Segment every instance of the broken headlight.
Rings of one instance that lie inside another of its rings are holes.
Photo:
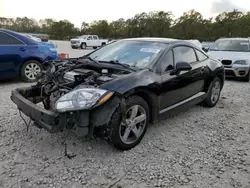
[[[58,99],[55,106],[58,111],[62,112],[66,111],[79,110],[88,109],[92,107],[96,104],[100,105],[101,104],[108,100],[113,94],[112,92],[109,92],[106,90],[95,88],[85,88],[83,89],[77,89],[70,92],[64,95]]]

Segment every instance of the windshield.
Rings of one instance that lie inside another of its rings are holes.
[[[213,46],[210,49],[210,51],[231,51],[246,52],[250,51],[250,50],[249,46],[250,48],[249,41],[247,40],[222,40],[215,42]]]
[[[86,39],[88,35],[82,35],[84,36],[80,36],[79,38]]]
[[[103,47],[89,55],[91,58],[101,62],[109,62],[113,61],[117,62],[131,66],[133,66],[141,68],[145,68],[149,66],[162,52],[166,47],[168,45],[166,44],[154,42],[138,41],[134,41],[124,40],[122,41],[118,41],[114,43],[112,43]]]

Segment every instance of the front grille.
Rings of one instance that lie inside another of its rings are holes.
[[[76,44],[78,42],[76,41],[71,41],[71,44]]]
[[[223,60],[220,62],[224,65],[231,65],[232,63],[232,61],[230,60]]]

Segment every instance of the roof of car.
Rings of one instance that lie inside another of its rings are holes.
[[[148,37],[142,37],[138,38],[131,38],[123,39],[121,40],[125,40],[130,41],[128,40],[135,41],[140,41],[153,42],[169,44],[174,43],[179,43],[192,46],[198,48],[196,47],[201,48],[200,42],[199,41],[194,39],[190,40],[175,39],[171,38],[164,38]]]
[[[249,40],[249,38],[236,37],[234,38],[221,38],[218,40]]]
[[[37,44],[36,41],[33,40],[28,37],[23,35],[23,34],[13,31],[5,29],[0,28],[0,31],[6,33],[15,37],[29,45],[35,45]]]
[[[179,39],[165,38],[150,37],[142,37],[138,38],[132,38],[122,39],[125,40],[133,40],[142,41],[146,41],[157,42],[170,43],[174,41],[179,41]]]

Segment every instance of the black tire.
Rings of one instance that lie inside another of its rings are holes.
[[[72,49],[77,49],[77,47],[73,46],[72,45]]]
[[[145,100],[138,96],[130,96],[126,101],[126,111],[132,107],[136,105],[137,106],[138,105],[144,109],[145,110],[146,118],[143,124],[144,124],[139,137],[132,143],[124,143],[121,137],[120,133],[122,125],[121,126],[122,116],[121,111],[119,107],[112,116],[111,120],[108,125],[105,126],[103,131],[103,135],[105,139],[109,141],[115,147],[120,150],[127,150],[131,149],[140,143],[147,130],[149,119],[149,108]],[[131,133],[131,131],[128,136],[128,138]]]
[[[93,49],[97,49],[97,47],[93,47]]]
[[[220,93],[222,88],[222,84],[220,79],[217,77],[215,77],[215,78],[211,83],[208,90],[206,99],[203,101],[202,105],[206,107],[214,107],[217,103],[220,97]],[[215,83],[216,84],[219,83],[219,93],[217,99],[213,101],[212,98],[213,91],[213,87],[215,87]]]
[[[25,62],[21,67],[20,74],[23,81],[28,82],[35,82],[37,80],[35,76],[39,74],[42,70],[42,66],[40,62],[36,60],[29,60]],[[34,67],[35,73],[31,72],[33,73],[28,74],[27,71],[31,69],[33,68],[31,67]],[[30,75],[34,75],[34,77],[32,76],[28,76]]]
[[[102,43],[102,45],[101,46],[107,45],[105,44],[107,43]]]
[[[87,46],[86,43],[82,43],[80,47],[82,49],[86,49]]]
[[[247,82],[249,82],[250,80],[250,69],[248,73],[242,80],[242,81]]]

